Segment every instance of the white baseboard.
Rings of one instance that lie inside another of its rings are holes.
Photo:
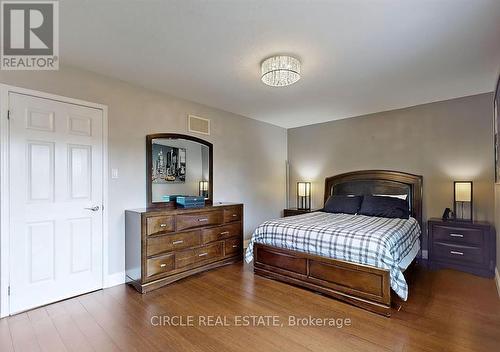
[[[495,268],[495,279],[496,283],[497,291],[499,295],[499,299],[500,297],[500,275],[498,269],[499,268]]]
[[[119,285],[125,283],[125,273],[123,272],[117,272],[119,273],[110,274],[105,277],[104,284],[104,288],[108,288]]]

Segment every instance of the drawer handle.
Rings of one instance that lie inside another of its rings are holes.
[[[173,241],[172,243],[173,245],[180,244],[184,242],[183,240],[176,240],[178,241]]]
[[[223,231],[225,232],[221,232],[220,235],[223,236],[221,235],[225,235],[229,234],[229,231]]]
[[[208,218],[199,218],[198,221],[201,222],[208,221]]]
[[[450,251],[450,254],[463,256],[464,254],[463,252],[455,251],[451,250],[453,251]]]
[[[232,214],[232,217],[237,217],[239,215],[237,214]]]
[[[163,264],[165,263],[161,264],[160,263],[160,267],[162,267],[162,268],[167,266],[167,264]]]
[[[163,224],[165,223],[161,224],[160,223],[160,227],[167,227],[167,224]]]
[[[236,245],[233,245],[232,248],[238,248],[240,246]]]
[[[206,253],[202,253],[197,256],[201,257],[206,256],[208,255],[207,251]]]
[[[465,235],[453,233],[450,233],[451,238],[452,237],[463,238],[464,236]]]

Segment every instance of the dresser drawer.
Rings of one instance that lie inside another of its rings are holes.
[[[217,242],[219,243],[216,243],[197,248],[195,251],[196,253],[196,261],[201,261],[213,259],[220,257],[222,257],[223,253],[223,243],[221,242]]]
[[[211,260],[215,260],[222,257],[223,253],[223,245],[222,241],[217,243],[211,244],[193,249],[180,252],[176,252],[175,265],[176,269],[195,264],[196,263]]]
[[[213,211],[211,212],[194,213],[184,214],[178,214],[176,219],[178,231],[186,229],[198,227],[202,226],[217,225],[222,224],[223,216],[222,211]]]
[[[201,232],[201,240],[202,244],[205,244],[211,242],[228,238],[241,235],[241,227],[239,223],[234,224],[217,227],[214,228],[204,229]]]
[[[227,223],[235,221],[240,221],[241,219],[241,209],[238,207],[234,207],[232,208],[224,209],[224,223]]]
[[[151,277],[160,274],[168,272],[174,269],[174,263],[175,263],[173,254],[168,254],[156,258],[148,259],[146,263],[146,267],[147,277]]]
[[[148,217],[146,221],[146,233],[148,236],[163,233],[174,232],[174,216],[154,216],[152,217]]]
[[[192,231],[180,233],[163,235],[154,237],[149,237],[147,240],[147,256],[150,256],[170,251],[183,249],[200,245],[200,231]]]
[[[242,253],[242,242],[241,238],[233,238],[225,240],[224,244],[225,252],[225,256],[236,255]]]
[[[450,244],[449,243],[435,242],[432,248],[432,254],[433,260],[444,260],[448,261],[451,260],[459,262],[474,264],[483,264],[483,252],[481,248],[469,246]]]
[[[433,225],[433,241],[456,243],[456,244],[475,245],[480,246],[483,242],[483,231],[480,229],[469,228],[463,227],[450,227],[443,225]]]

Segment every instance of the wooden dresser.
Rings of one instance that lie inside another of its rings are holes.
[[[443,268],[450,268],[463,271],[482,276],[489,277],[493,277],[496,264],[496,237],[495,230],[492,225],[487,222],[476,221],[472,222],[444,221],[440,219],[432,219],[428,222],[429,238],[429,259],[430,267],[434,269]]]
[[[243,204],[222,203],[198,209],[146,209],[126,210],[125,214],[126,222],[126,270],[127,282],[131,284],[140,292],[144,293],[191,275],[214,268],[242,260],[243,256]]]

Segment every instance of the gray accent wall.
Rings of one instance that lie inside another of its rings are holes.
[[[313,207],[323,206],[324,184],[325,177],[356,170],[376,169],[395,170],[424,175],[424,219],[441,216],[445,207],[453,207],[453,180],[472,180],[474,189],[474,219],[494,221],[494,168],[492,104],[493,95],[488,93],[390,111],[296,128],[288,130],[288,159],[290,163],[290,193],[292,205],[296,203],[296,182],[303,180],[312,181]]]
[[[87,71],[65,66],[58,71],[0,71],[0,83],[27,88],[107,105],[109,109],[109,168],[119,168],[119,179],[109,179],[109,274],[119,273],[124,271],[124,209],[144,207],[146,203],[146,134],[169,132],[187,134],[187,115],[192,114],[211,119],[211,136],[191,134],[214,143],[214,201],[242,202],[245,206],[245,237],[249,238],[256,226],[267,219],[279,217],[285,202],[285,190],[286,130],[276,126],[136,86]]]

